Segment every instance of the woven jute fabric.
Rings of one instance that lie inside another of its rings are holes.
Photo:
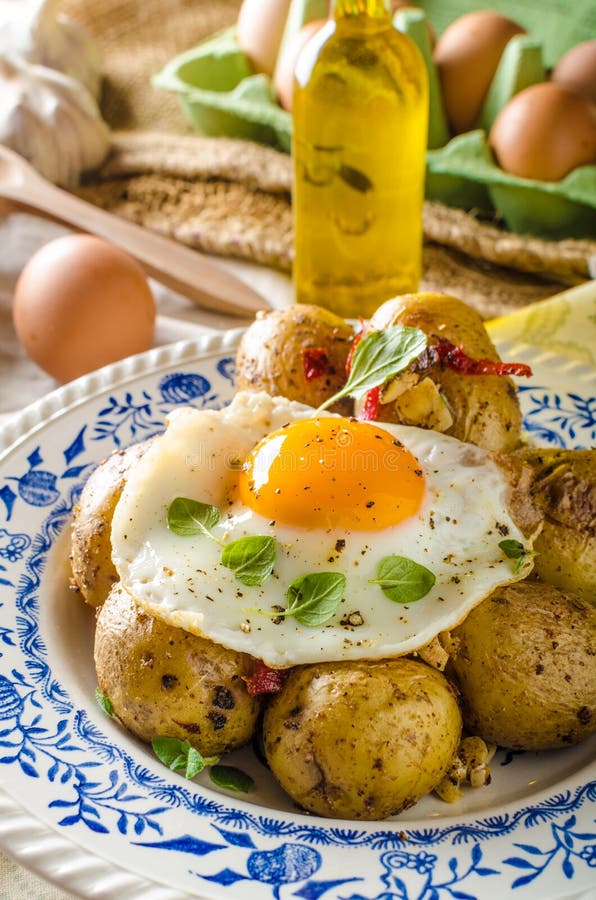
[[[103,53],[105,75],[102,102],[102,111],[107,122],[113,129],[142,130],[158,130],[167,133],[188,133],[190,129],[181,113],[177,99],[172,95],[152,88],[150,79],[165,63],[178,53],[197,44],[213,33],[232,24],[237,18],[240,0],[61,0],[58,9],[84,25],[95,37]]]
[[[240,258],[290,271],[293,253],[291,202],[292,160],[286,155],[254,143],[195,135],[186,120],[176,98],[151,86],[151,76],[173,56],[236,21],[239,0],[93,0],[62,0],[62,10],[87,26],[102,47],[106,77],[101,109],[113,132],[113,147],[106,164],[81,187],[80,194],[99,206],[188,245],[215,254]],[[463,212],[435,203],[424,204],[424,247],[422,289],[448,291],[474,305],[485,318],[505,313],[589,278],[589,259],[596,256],[596,242],[572,240],[553,242],[515,235]]]

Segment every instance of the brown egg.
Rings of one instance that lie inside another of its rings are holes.
[[[13,317],[17,336],[32,359],[43,369],[59,381],[66,382],[102,366],[149,348],[153,342],[155,319],[155,303],[146,277],[140,266],[122,250],[98,238],[89,235],[73,234],[49,242],[33,255],[21,273],[14,292]]]
[[[520,25],[500,14],[488,11],[475,11],[462,16],[449,25],[438,39],[433,58],[438,70],[446,113],[452,132],[456,134],[470,130],[474,127],[505,47],[512,37],[526,31]]]
[[[251,61],[256,71],[272,76],[275,66],[286,22],[290,4],[290,0],[244,0],[239,13],[237,24],[237,39],[241,48]]]
[[[576,45],[564,54],[552,72],[551,80],[584,96],[596,104],[596,39],[591,39]]]
[[[578,166],[596,162],[596,105],[570,90],[559,85],[548,82],[534,85],[522,91],[510,100],[497,116],[490,133],[489,140],[501,168],[517,176],[546,181],[558,181]]]
[[[279,57],[275,70],[273,81],[279,102],[284,109],[291,111],[294,85],[294,72],[297,59],[306,43],[329,21],[325,19],[317,19],[303,26],[285,45]]]

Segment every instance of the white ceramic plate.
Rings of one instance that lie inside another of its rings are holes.
[[[257,791],[246,797],[218,792],[204,773],[191,783],[165,769],[149,750],[102,713],[93,699],[96,684],[92,661],[92,612],[69,593],[65,528],[82,484],[94,466],[113,450],[159,431],[165,415],[176,405],[219,406],[230,400],[233,389],[233,355],[238,332],[154,350],[88,376],[44,398],[3,431],[0,470],[0,845],[23,863],[65,889],[85,897],[175,900],[189,895],[214,900],[468,900],[516,896],[538,900],[590,894],[596,863],[594,742],[558,753],[498,754],[490,787],[468,792],[458,805],[446,805],[431,796],[393,821],[367,823],[326,820],[297,813],[249,750],[231,760],[254,776]],[[521,394],[528,427],[541,443],[587,447],[594,441],[594,374],[585,361],[523,341],[501,324],[495,333],[507,358],[517,357],[534,365],[537,373]]]

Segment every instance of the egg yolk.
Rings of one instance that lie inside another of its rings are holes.
[[[308,528],[338,528],[357,531],[380,530],[397,524],[415,514],[420,508],[425,490],[424,474],[416,458],[387,431],[371,423],[351,419],[327,417],[294,422],[269,435],[257,444],[247,459],[239,476],[238,488],[240,501],[261,515],[280,523]]]

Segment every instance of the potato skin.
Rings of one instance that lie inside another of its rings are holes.
[[[456,649],[447,671],[456,683],[461,694],[465,726],[469,732],[504,747],[520,750],[542,750],[569,746],[586,738],[596,730],[596,610],[583,600],[567,595],[548,585],[525,581],[498,589],[470,613],[462,624],[450,632]]]
[[[490,375],[463,375],[438,365],[431,368],[429,376],[446,398],[454,420],[446,433],[490,451],[511,451],[519,445],[522,419],[515,385],[509,377]],[[490,339],[479,314],[466,304],[452,296],[434,293],[420,293],[400,296],[386,302],[376,311],[370,322],[369,331],[399,324],[420,329],[428,335],[432,344],[443,338],[462,348],[470,356],[498,361],[499,357]],[[380,406],[379,421],[398,421],[392,403]]]
[[[95,469],[83,487],[78,504],[74,508],[71,526],[71,586],[91,606],[98,607],[103,603],[118,578],[111,556],[111,523],[115,507],[124,487],[128,472],[139,460],[151,442],[151,439],[122,450],[114,452]]]
[[[354,336],[354,330],[344,319],[321,307],[305,304],[296,304],[288,308],[260,314],[243,335],[238,351],[236,383],[239,390],[263,390],[273,396],[280,395],[316,408],[340,390],[346,380],[345,366]],[[328,356],[328,372],[310,380],[305,379],[302,350],[308,348],[325,348]],[[352,400],[344,399],[331,407],[332,411],[347,415],[352,413]]]
[[[421,662],[402,658],[393,660],[326,663],[298,668],[292,671],[281,693],[275,696],[265,711],[263,729],[265,754],[273,773],[289,796],[303,808],[323,816],[365,819],[379,819],[398,813],[411,806],[440,782],[458,746],[461,733],[461,716],[454,691],[442,674]]]
[[[98,614],[95,641],[95,664],[100,689],[109,698],[115,713],[129,730],[147,742],[160,735],[187,740],[205,756],[219,755],[239,747],[251,740],[260,708],[260,702],[248,694],[242,676],[252,675],[253,659],[166,624],[142,612],[120,584],[116,584]]]
[[[529,491],[532,501],[542,513],[543,519],[542,531],[535,541],[534,574],[541,580],[566,592],[574,594],[592,604],[596,603],[596,450],[574,450],[525,448],[514,455],[533,468],[533,476]]]

